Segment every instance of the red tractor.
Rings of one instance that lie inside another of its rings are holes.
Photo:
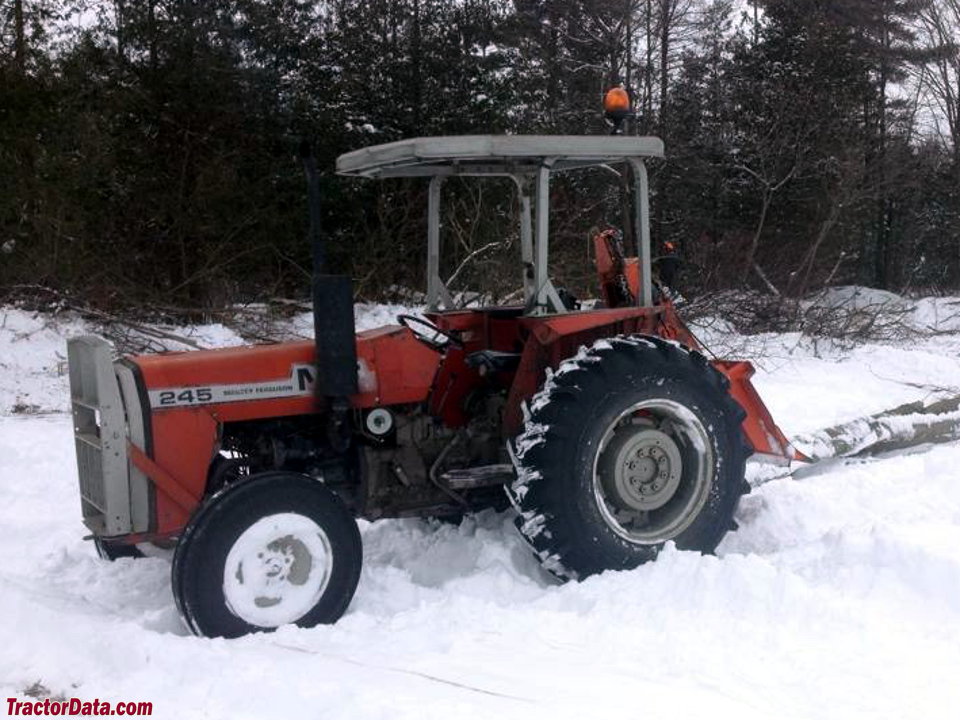
[[[750,363],[707,360],[653,274],[650,253],[645,157],[662,157],[661,141],[651,137],[473,136],[411,139],[346,153],[337,162],[338,174],[371,178],[429,177],[427,303],[425,318],[401,314],[397,324],[355,334],[350,280],[317,273],[314,283],[315,341],[119,358],[114,362],[107,341],[87,335],[69,342],[69,362],[83,518],[105,558],[136,554],[144,545],[174,546],[171,587],[185,623],[197,634],[230,637],[291,623],[306,626],[337,621],[352,599],[361,569],[362,547],[354,517],[451,516],[511,502],[517,510],[517,526],[545,567],[560,578],[581,578],[609,569],[629,569],[654,558],[668,540],[685,549],[711,552],[732,527],[739,498],[748,490],[743,471],[748,454],[757,453],[787,462],[796,456],[750,384]],[[442,181],[449,176],[508,177],[519,192],[522,302],[517,306],[458,309],[440,278],[440,206]],[[548,275],[550,175],[598,165],[628,168],[635,174],[633,208],[640,258],[625,258],[611,232],[594,239],[605,308],[584,311],[570,309]]]

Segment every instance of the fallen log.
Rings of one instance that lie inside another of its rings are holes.
[[[921,401],[905,404],[892,409],[844,423],[812,433],[797,436],[793,442],[815,462],[831,458],[848,457],[860,457],[932,443],[942,443],[960,440],[960,396],[942,399],[926,405]]]

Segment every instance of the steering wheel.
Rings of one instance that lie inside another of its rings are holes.
[[[450,346],[462,348],[463,344],[459,332],[454,330],[448,331],[443,330],[428,320],[416,316],[405,314],[397,315],[397,321],[411,332],[416,339],[431,349],[442,353]]]

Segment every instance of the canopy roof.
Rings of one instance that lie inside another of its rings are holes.
[[[663,142],[657,137],[528,135],[520,136],[486,135],[415,138],[368,147],[341,155],[337,160],[338,174],[373,178],[457,175],[501,175],[533,174],[546,164],[553,171],[623,162],[629,160],[663,156]]]

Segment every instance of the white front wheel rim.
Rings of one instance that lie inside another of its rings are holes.
[[[334,563],[329,537],[313,519],[296,513],[278,513],[260,519],[245,530],[233,544],[227,556],[223,576],[223,590],[227,606],[233,614],[250,624],[258,627],[271,628],[297,621],[315,607],[328,585]]]

